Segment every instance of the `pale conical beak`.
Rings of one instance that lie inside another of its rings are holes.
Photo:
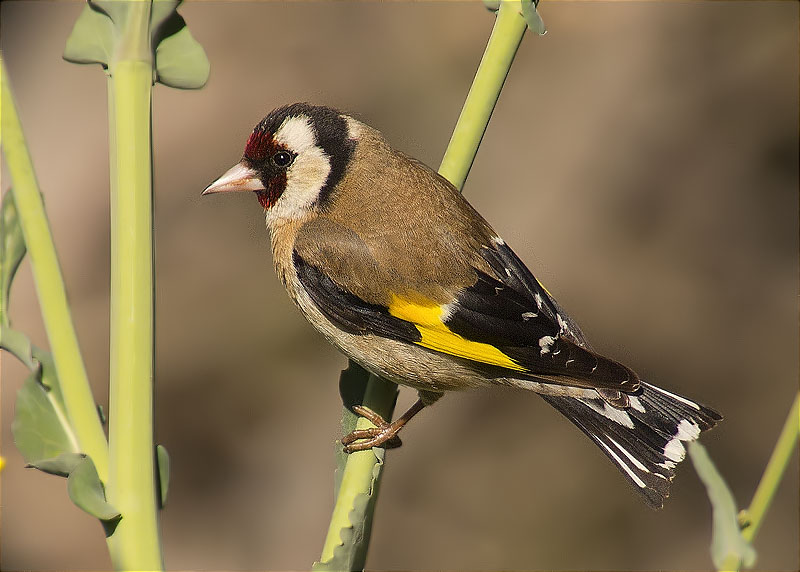
[[[263,191],[265,189],[256,172],[241,162],[235,165],[210,185],[203,191],[202,195],[206,195],[214,193],[240,191]]]

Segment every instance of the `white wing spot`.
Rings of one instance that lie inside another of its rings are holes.
[[[441,313],[439,319],[444,322],[451,317],[456,308],[455,304],[448,304],[441,306]]]
[[[543,302],[541,295],[537,292],[534,297],[538,309],[541,310]]]
[[[640,400],[638,396],[629,396],[630,406],[635,410],[641,413],[645,413],[645,409]]]
[[[535,318],[539,315],[538,314],[533,312],[525,312],[521,314],[523,321],[527,321],[530,319]]]
[[[544,336],[539,339],[540,355],[544,355],[544,354],[549,352],[555,340],[555,338],[551,336]]]

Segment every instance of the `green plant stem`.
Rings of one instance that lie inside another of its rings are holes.
[[[28,252],[45,327],[52,352],[68,418],[76,436],[81,450],[92,458],[101,481],[108,482],[109,464],[108,448],[80,351],[76,334],[69,310],[64,282],[61,273],[52,236],[30,156],[27,148],[4,64],[2,68],[2,116],[3,150],[14,185],[14,189],[19,219]]]
[[[439,173],[461,190],[471,168],[479,146],[518,48],[526,31],[526,23],[519,11],[521,5],[519,1],[511,0],[502,0],[497,15],[496,21],[491,35],[439,169]]]
[[[342,543],[341,529],[351,527],[350,514],[356,497],[366,491],[376,495],[376,491],[369,491],[373,478],[375,464],[383,462],[383,450],[370,449],[363,451],[355,452],[349,455],[343,472],[339,489],[326,538],[323,546],[320,562],[327,562],[333,558],[335,548]],[[385,419],[391,418],[397,394],[397,385],[370,374],[363,400],[363,405],[380,414]],[[359,417],[355,429],[364,429],[374,426],[366,418]],[[376,481],[374,487],[378,487],[380,483]],[[364,565],[355,567],[360,569]]]
[[[110,478],[107,494],[108,500],[123,516],[108,543],[112,561],[116,570],[163,570],[159,532],[153,425],[153,352],[154,348],[153,287],[153,216],[151,134],[152,52],[149,47],[150,2],[131,2],[114,60],[110,63],[108,84],[111,191],[111,295],[109,421]]]
[[[786,468],[796,448],[800,434],[800,392],[798,392],[764,472],[746,514],[746,518],[748,525],[742,532],[743,538],[749,542],[755,537],[778,488]]]
[[[468,174],[511,65],[526,29],[526,23],[519,11],[520,3],[514,0],[502,0],[492,33],[440,167],[439,172],[460,190]],[[354,497],[367,491],[377,459],[372,450],[350,454],[346,464],[320,561],[324,563],[332,559],[334,549],[341,543],[340,532],[342,528],[350,526],[349,516]],[[370,375],[363,404],[377,411],[375,407],[389,401],[389,415],[384,415],[385,420],[390,418],[394,394],[391,384]],[[364,418],[358,420],[357,428],[365,428],[372,425]]]

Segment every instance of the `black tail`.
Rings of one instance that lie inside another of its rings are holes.
[[[567,417],[599,446],[643,496],[650,507],[660,509],[668,494],[675,467],[685,457],[685,449],[682,442],[696,440],[702,431],[710,429],[722,418],[717,412],[655,386],[643,382],[638,392],[629,395],[630,405],[625,409],[616,409],[601,398],[579,398],[562,396],[542,395],[544,399]]]

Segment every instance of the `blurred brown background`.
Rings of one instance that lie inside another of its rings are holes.
[[[749,503],[798,385],[798,3],[789,2],[683,3],[544,3],[540,8],[550,33],[525,37],[464,192],[584,328],[597,348],[631,365],[647,379],[716,407],[727,419],[703,440],[742,506]],[[273,274],[262,213],[254,197],[199,197],[204,186],[238,160],[251,127],[274,106],[300,100],[337,105],[382,130],[397,147],[437,167],[491,30],[493,16],[478,3],[224,3],[188,3],[180,9],[211,60],[211,79],[201,92],[182,92],[156,86],[154,96],[157,306],[157,440],[169,449],[172,461],[170,499],[162,520],[167,566],[174,570],[306,569],[318,557],[332,505],[333,443],[339,432],[338,372],[346,362],[296,312]],[[389,454],[368,564],[374,569],[709,569],[710,507],[690,462],[682,466],[665,510],[652,513],[593,443],[534,395],[500,390],[450,395],[404,430],[404,447]],[[48,209],[87,366],[99,402],[107,402],[109,240],[106,81],[100,68],[66,64],[60,54],[82,3],[2,2],[2,46]],[[64,480],[25,469],[10,437],[14,399],[25,373],[12,359],[3,359],[2,394],[2,560],[2,569],[105,569],[110,567],[100,525],[69,503]],[[760,570],[798,569],[798,472],[796,456],[757,540]],[[24,263],[13,291],[11,313],[15,326],[46,345],[28,263]],[[414,398],[404,390],[400,407]]]

